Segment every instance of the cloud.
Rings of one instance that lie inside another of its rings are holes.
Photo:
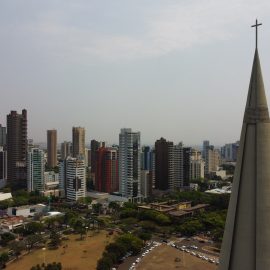
[[[269,11],[270,3],[264,0],[255,2],[250,0],[191,0],[189,1],[167,1],[171,4],[166,4],[163,2],[157,1],[156,5],[148,6],[145,11],[143,4],[138,2],[141,7],[137,18],[138,22],[139,34],[129,30],[129,21],[124,21],[128,16],[119,16],[122,24],[126,24],[126,32],[118,32],[110,26],[115,23],[112,18],[108,17],[107,26],[106,31],[100,31],[95,27],[98,23],[79,25],[75,21],[81,18],[72,18],[74,7],[85,15],[83,4],[70,6],[70,9],[50,11],[41,15],[38,21],[18,25],[19,32],[27,32],[35,47],[41,47],[43,51],[46,51],[54,56],[73,61],[96,60],[109,61],[130,60],[143,58],[156,57],[195,46],[231,39],[239,32],[238,24],[244,25],[252,23],[250,20],[254,18],[254,14],[258,14],[262,15]],[[113,13],[121,12],[116,9],[109,12]],[[90,17],[83,20],[96,20]],[[81,13],[77,11],[76,16]]]

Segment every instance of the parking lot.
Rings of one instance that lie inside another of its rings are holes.
[[[211,256],[201,252],[198,247],[197,249],[185,246],[184,249],[181,241],[181,245],[177,245],[172,242],[166,243],[157,242],[153,242],[146,247],[145,247],[141,254],[135,256],[131,256],[126,259],[118,268],[120,270],[136,270],[169,269],[180,268],[184,270],[216,270],[218,262],[218,257]]]

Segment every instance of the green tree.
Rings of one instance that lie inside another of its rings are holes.
[[[5,264],[8,262],[9,258],[9,256],[7,252],[3,252],[2,254],[1,252],[0,259],[0,269],[1,269],[5,268]]]
[[[36,222],[30,222],[26,224],[25,227],[24,231],[24,235],[29,235],[37,233],[39,233],[44,230],[44,225],[42,223]]]
[[[26,240],[25,241],[28,248],[28,250],[32,249],[35,244],[39,243],[44,242],[44,237],[43,239],[42,235],[38,234],[35,234],[27,236]]]
[[[78,202],[83,203],[88,205],[92,203],[92,198],[88,196],[86,197],[80,198],[78,201]]]
[[[8,232],[4,232],[6,233],[1,234],[1,238],[0,243],[2,246],[6,246],[9,242],[15,239],[15,238],[14,234]]]
[[[103,256],[102,258],[98,260],[97,267],[96,269],[99,270],[110,270],[113,265],[113,262],[110,256]]]
[[[83,239],[83,235],[86,234],[86,227],[88,227],[85,220],[82,220],[81,218],[77,218],[72,222],[72,226],[76,233],[80,234],[80,238],[81,240]]]
[[[92,205],[94,213],[99,214],[100,214],[102,208],[102,204],[98,203]]]
[[[14,255],[16,256],[17,260],[22,251],[26,249],[26,246],[24,241],[15,241],[17,240],[13,241],[9,244],[10,249],[14,252]]]
[[[144,242],[150,240],[151,240],[152,237],[151,233],[147,232],[139,232],[138,235],[138,237],[144,241]]]
[[[55,249],[53,248],[58,248],[58,247],[61,243],[61,238],[59,234],[54,230],[52,230],[50,236],[50,242],[48,244],[49,247]]]

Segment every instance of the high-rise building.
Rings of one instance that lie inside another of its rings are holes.
[[[105,192],[110,193],[119,191],[119,175],[118,150],[114,148],[111,148],[101,147],[97,150],[96,161],[96,167],[95,184],[96,190],[100,191],[101,192]]]
[[[27,184],[26,160],[27,158],[27,111],[22,109],[22,114],[18,114],[16,111],[12,111],[7,117],[7,175],[7,179],[13,189],[26,188]]]
[[[89,167],[90,163],[89,158],[88,160],[89,156],[89,151],[92,151],[90,149],[86,148],[85,149],[85,156],[84,154],[85,162],[85,166],[88,167]]]
[[[190,180],[191,162],[191,158],[192,148],[190,147],[184,147],[183,150],[183,187],[189,187],[191,178]]]
[[[147,198],[151,196],[152,194],[152,185],[150,172],[147,170],[141,170],[141,195],[145,198]]]
[[[221,149],[221,154],[222,158],[226,161],[231,161],[235,162],[237,158],[237,154],[239,146],[239,144],[238,142],[236,143],[225,144]]]
[[[95,173],[96,171],[96,159],[97,151],[100,146],[100,143],[99,142],[95,140],[91,140],[90,144],[91,152],[91,163],[90,161],[91,169],[91,173]]]
[[[141,200],[140,177],[140,132],[133,132],[130,128],[121,129],[119,136],[119,189],[122,196],[127,198],[132,201],[136,202]]]
[[[63,160],[67,158],[69,156],[71,156],[72,150],[72,144],[71,142],[63,141],[65,142],[61,143],[61,160]]]
[[[47,130],[47,165],[49,168],[53,168],[57,166],[58,165],[57,158],[57,131],[55,130]]]
[[[141,160],[141,169],[144,170],[148,170],[148,172],[151,168],[151,162],[152,154],[151,156],[152,152],[150,146],[144,146],[142,147]]]
[[[183,153],[183,145],[182,143],[178,143],[180,144],[174,146],[173,149],[173,157],[172,155],[173,161],[172,160],[173,168],[172,175],[173,176],[169,177],[169,189],[173,190],[176,189],[182,188],[184,184],[184,163],[183,158],[184,160]]]
[[[214,146],[209,146],[206,152],[205,163],[205,175],[208,175],[209,173],[217,171],[221,163],[221,159],[220,152],[219,150],[214,148]]]
[[[86,196],[86,173],[85,162],[83,158],[77,158],[67,157],[66,159],[60,162],[60,189],[64,191],[67,200],[73,201],[77,201],[78,199],[83,198]]]
[[[32,191],[44,191],[44,176],[45,166],[44,155],[44,151],[38,148],[32,148],[27,154],[27,188],[29,192]]]
[[[166,139],[162,138],[155,142],[155,188],[161,190],[168,190],[169,188],[169,179],[170,177],[170,182],[173,175],[173,158],[172,160],[173,154],[173,142],[166,141]]]
[[[242,127],[241,136],[236,167],[226,222],[221,250],[219,270],[265,270],[270,269],[270,212],[269,210],[270,202],[270,121],[268,107],[265,92],[258,51],[256,46],[244,117]],[[259,25],[256,20],[256,27]]]
[[[87,156],[88,162],[88,167],[91,167],[91,149],[88,149],[87,153],[88,157]],[[91,171],[91,170],[90,169],[90,171]]]
[[[203,147],[202,156],[204,160],[206,157],[206,153],[210,145],[209,140],[204,140],[203,143]]]
[[[4,186],[6,182],[7,176],[7,152],[2,148],[4,147],[0,147],[0,186]]]
[[[195,149],[193,149],[191,150],[190,163],[190,180],[196,180],[204,178],[204,166],[205,164],[203,158],[202,160],[201,152]]]
[[[152,185],[152,189],[156,188],[155,187],[155,149],[152,149],[151,154],[151,165],[149,173],[150,175]]]
[[[75,158],[79,158],[84,157],[85,153],[85,129],[81,127],[73,127],[72,132],[72,139],[73,157]]]
[[[4,146],[2,147],[6,146],[6,127],[3,127],[0,123],[0,146]]]

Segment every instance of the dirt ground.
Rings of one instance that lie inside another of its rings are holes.
[[[98,260],[101,256],[103,252],[106,245],[113,240],[114,236],[107,236],[105,232],[101,232],[93,236],[89,236],[82,241],[78,240],[80,237],[76,235],[72,235],[68,236],[70,240],[64,241],[59,249],[55,250],[36,250],[29,254],[24,256],[18,260],[8,265],[6,269],[9,270],[30,270],[33,265],[41,264],[45,261],[46,263],[53,262],[61,262],[64,270],[92,270],[96,269],[96,265]],[[63,248],[66,244],[67,248]]]
[[[217,265],[207,262],[201,259],[184,252],[176,249],[170,246],[163,244],[152,251],[146,256],[142,259],[140,263],[136,265],[136,270],[164,270],[164,269],[168,270],[172,269],[187,270],[217,270]]]

